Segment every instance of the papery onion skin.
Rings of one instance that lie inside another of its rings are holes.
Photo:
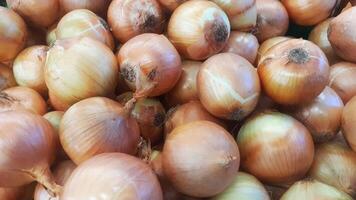
[[[83,38],[62,40],[57,40],[54,46],[48,51],[45,69],[45,78],[46,84],[49,90],[49,95],[54,97],[57,103],[60,102],[61,111],[67,109],[71,105],[83,99],[95,96],[108,96],[113,94],[117,83],[118,71],[117,62],[113,53],[107,46],[93,39],[86,37]]]
[[[278,37],[273,37],[266,40],[261,44],[258,50],[256,61],[257,66],[260,62],[262,56],[263,57],[264,54],[274,46],[280,43],[288,40],[292,38],[284,36],[276,36]]]
[[[356,95],[356,78],[355,80],[356,72],[356,64],[347,62],[341,62],[331,66],[330,71],[329,84],[328,82],[329,87],[333,88],[338,94],[341,98],[345,104],[352,98]]]
[[[327,84],[329,75],[329,66],[328,61],[321,49],[311,42],[301,39],[291,39],[276,45],[266,52],[262,58],[257,68],[263,90],[271,99],[280,104],[285,105],[296,105],[310,102],[315,98],[323,91]]]
[[[91,198],[99,199],[103,196],[110,199],[126,199],[149,200],[163,200],[162,192],[156,176],[147,164],[135,157],[120,153],[107,153],[98,155],[78,166],[74,171],[65,184],[61,200],[87,200]]]
[[[195,1],[188,1],[184,3],[175,10],[172,15],[169,22],[167,32],[168,30],[168,37],[173,44],[182,56],[192,60],[203,60],[222,50],[226,44],[228,40],[230,32],[230,24],[227,16],[215,3],[202,0],[197,0]]]
[[[77,37],[89,37],[96,40],[101,42],[106,45],[113,50],[115,44],[114,43],[113,37],[106,22],[101,18],[94,13],[88,10],[84,9],[79,9],[70,12],[64,15],[58,23],[55,31],[56,39],[65,39]]]
[[[297,200],[301,199],[306,200],[313,200],[317,199],[328,200],[334,200],[338,199],[343,200],[352,200],[353,198],[347,194],[333,187],[323,183],[313,180],[305,180],[303,181],[299,181],[293,184],[281,198],[280,200]]]
[[[169,10],[171,12],[172,12],[181,4],[189,0],[158,0],[161,5],[165,8]]]
[[[25,46],[28,34],[25,22],[19,15],[12,10],[8,9],[9,8],[0,7],[0,14],[1,18],[0,25],[0,44],[1,42],[0,51],[0,62],[10,61],[14,59],[17,55]]]
[[[314,151],[314,146],[312,138],[308,130],[299,122],[290,116],[276,112],[266,111],[257,115],[256,115],[247,121],[240,130],[237,137],[237,141],[241,155],[241,166],[250,173],[263,182],[270,183],[278,185],[291,183],[305,176],[313,161]],[[279,166],[287,166],[285,167],[277,167]]]
[[[135,91],[135,95],[142,96],[148,96],[152,97],[161,95],[167,92],[173,88],[179,79],[181,74],[181,61],[180,56],[174,47],[165,36],[151,33],[145,33],[133,38],[124,44],[121,48],[118,55],[118,59],[120,66],[120,71],[129,87]]]
[[[356,151],[356,97],[353,97],[345,106],[343,111],[342,118],[342,131],[345,138],[347,142],[354,151]]]
[[[18,55],[14,61],[13,66],[13,70],[14,76],[18,85],[21,86],[28,87],[35,90],[43,96],[47,96],[47,92],[48,90],[44,78],[44,70],[48,48],[47,46],[41,45],[33,46],[25,49]]]
[[[231,31],[230,36],[227,44],[222,51],[223,52],[229,52],[237,54],[243,57],[248,60],[251,64],[254,64],[256,59],[259,47],[259,44],[257,39],[253,34],[249,33],[242,32],[236,31]]]
[[[71,105],[71,104],[61,101],[59,98],[52,93],[49,93],[49,103],[52,109],[58,111],[64,111],[68,109]]]
[[[256,0],[257,14],[257,21],[256,26],[253,31],[253,32],[258,39],[260,43],[270,38],[277,36],[283,36],[287,32],[289,24],[289,19],[287,11],[281,2],[277,0]]]
[[[164,145],[162,156],[163,172],[176,190],[184,194],[195,197],[210,197],[218,194],[228,187],[233,181],[237,173],[239,167],[240,159],[238,147],[232,136],[223,128],[216,124],[208,121],[196,121],[177,127],[167,138]]]
[[[197,83],[199,98],[204,107],[212,114],[217,117],[232,120],[240,120],[242,119],[252,112],[257,104],[260,93],[260,84],[257,72],[253,66],[245,59],[238,55],[231,53],[222,53],[211,57],[204,62],[198,74]]]
[[[129,154],[136,154],[140,132],[136,120],[130,117],[130,113],[122,106],[118,103],[105,97],[92,97],[79,102],[75,104],[66,111],[61,121],[59,134],[61,143],[65,151],[71,159],[77,164],[79,164],[88,159],[98,154],[108,152],[121,152]]]
[[[104,16],[106,13],[111,0],[59,0],[60,2],[61,7],[65,13],[67,13],[76,9],[87,9],[101,16]]]
[[[16,86],[16,81],[14,77],[13,72],[9,67],[5,65],[0,63],[0,91],[4,90],[4,89]]]

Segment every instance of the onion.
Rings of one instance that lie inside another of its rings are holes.
[[[27,38],[27,30],[26,25],[22,18],[16,13],[8,8],[0,7],[0,15],[1,19],[0,24],[0,62],[9,61],[13,60],[16,56],[25,46]]]
[[[181,4],[187,1],[188,0],[158,0],[161,5],[165,8],[169,10],[171,12],[172,12]]]
[[[242,119],[252,112],[257,104],[260,93],[260,84],[257,72],[253,66],[245,59],[233,53],[221,53],[210,58],[204,62],[202,67],[198,74],[197,84],[199,96],[200,99],[205,108],[212,114],[217,117],[232,120],[240,120]]]
[[[278,37],[273,37],[266,40],[261,44],[258,50],[257,58],[256,59],[256,63],[259,64],[261,59],[261,56],[262,58],[264,54],[274,46],[280,43],[288,40],[292,38],[288,37],[282,36],[276,36]]]
[[[88,159],[98,154],[106,152],[121,152],[135,155],[139,141],[139,128],[137,123],[134,119],[130,117],[130,112],[118,103],[107,98],[101,97],[93,97],[81,101],[75,104],[66,111],[61,122],[59,134],[61,143],[65,151],[71,159],[77,164],[79,164]]]
[[[354,152],[350,149],[346,147],[341,144],[335,143],[328,143],[320,145],[316,149],[314,162],[309,172],[310,177],[311,177],[336,188],[347,193],[352,196],[356,197],[356,152]]]
[[[40,45],[34,46],[27,48],[20,53],[16,58],[13,64],[13,68],[14,76],[18,85],[31,88],[35,90],[43,96],[47,96],[47,87],[44,78],[44,70],[48,48],[47,46]]]
[[[352,62],[356,62],[356,57],[354,53],[352,53],[356,51],[356,42],[355,37],[356,25],[356,21],[354,20],[356,16],[356,7],[351,7],[353,8],[348,9],[333,19],[331,20],[328,31],[328,38],[336,54],[343,59]]]
[[[329,65],[326,56],[319,47],[309,41],[301,39],[290,39],[290,40],[280,43],[265,53],[258,66],[258,72],[264,92],[273,100],[278,103],[284,105],[295,105],[310,102],[322,92],[326,86],[329,75]]]
[[[234,182],[223,192],[216,196],[217,197],[212,198],[212,200],[218,200],[237,199],[241,199],[266,200],[270,200],[270,198],[266,190],[260,181],[253,176],[249,174],[243,172],[239,172],[235,178]]]
[[[146,33],[135,37],[123,45],[119,52],[118,59],[120,66],[121,73],[130,88],[136,91],[134,96],[158,96],[167,92],[172,89],[179,79],[181,72],[181,62],[179,54],[174,47],[165,36],[151,33]]]
[[[226,44],[228,40],[230,32],[230,24],[227,15],[213,2],[201,0],[196,0],[194,1],[188,1],[184,3],[175,10],[170,19],[168,27],[168,37],[181,55],[189,59],[196,60],[203,60],[222,50]]]
[[[56,166],[53,173],[54,173],[54,177],[57,183],[61,185],[64,185],[66,181],[69,177],[76,167],[76,165],[71,161],[67,160],[62,162]],[[57,200],[60,198],[53,198],[43,186],[39,184],[38,183],[35,190],[34,199],[35,200]]]
[[[55,42],[57,38],[56,35],[56,30],[57,24],[56,24],[52,25],[52,26],[48,28],[46,38],[46,42],[48,46],[53,46],[53,45]]]
[[[356,97],[353,97],[345,106],[342,116],[342,131],[345,138],[348,143],[353,150],[356,151]]]
[[[113,94],[117,83],[118,71],[117,62],[113,53],[106,46],[99,42],[88,37],[63,40],[57,40],[54,46],[48,51],[45,69],[45,81],[50,93],[51,101],[55,99],[56,103],[61,110],[65,110],[71,105],[83,99],[95,96],[107,96]]]
[[[46,113],[47,111],[47,106],[45,101],[41,96],[41,95],[34,90],[26,87],[17,86],[19,87],[14,87],[3,90],[0,94],[0,112],[2,112],[12,110],[26,110],[36,114],[42,115]]]
[[[198,73],[202,64],[201,62],[193,61],[189,61],[187,60],[182,62],[182,72],[179,80],[176,84],[173,89],[168,92],[165,96],[166,101],[169,105],[173,106],[186,103],[190,101],[197,100],[199,100],[196,83]]]
[[[199,101],[193,101],[189,102],[172,109],[168,114],[168,116],[167,120],[165,124],[165,135],[170,134],[172,130],[173,130],[177,127],[184,125],[191,122],[198,121],[209,121],[222,125],[221,121],[220,121],[209,113],[201,104]]]
[[[108,12],[108,21],[111,28],[115,37],[122,43],[126,42],[130,39],[134,37],[143,33],[162,33],[163,31],[165,17],[159,4],[156,0],[113,0],[110,5]]]
[[[29,23],[36,26],[43,27],[48,27],[54,23],[60,15],[59,11],[60,11],[59,1],[57,0],[38,0],[34,1],[24,0],[6,0],[8,6],[15,11],[20,15]]]
[[[121,153],[106,153],[94,157],[80,165],[76,168],[65,184],[63,194],[60,200],[87,200],[91,198],[96,199],[102,199],[103,197],[109,199],[128,199],[151,200],[162,200],[162,192],[157,178],[149,166],[137,158]]]
[[[338,199],[343,200],[350,200],[354,199],[345,193],[333,187],[317,181],[313,180],[307,181],[309,180],[304,180],[306,181],[299,181],[293,184],[291,188],[284,194],[280,200],[297,200],[301,199],[306,200],[314,200],[318,199],[327,200],[334,200]]]
[[[59,98],[51,93],[49,93],[49,101],[48,101],[50,106],[53,110],[60,111],[64,111],[68,109],[71,105],[72,104],[65,103],[59,100]]]
[[[262,42],[270,38],[277,36],[283,36],[287,32],[289,24],[289,19],[287,11],[280,1],[276,0],[256,0],[257,12],[257,23],[254,31],[253,31],[259,41]]]
[[[341,123],[341,118],[344,105],[341,99],[333,89],[326,87],[322,93],[315,99],[311,103],[300,106],[296,108],[292,111],[291,115],[293,116],[305,125],[308,129],[312,135],[315,142],[324,142],[329,140],[335,137],[339,130]]]
[[[240,159],[238,147],[232,137],[225,129],[214,123],[207,121],[196,121],[177,127],[173,131],[167,138],[165,142],[162,154],[162,164],[164,173],[176,190],[184,194],[195,197],[210,197],[216,195],[224,190],[233,182],[238,170]]]
[[[352,63],[345,62],[341,62],[331,66],[330,71],[329,83],[328,85],[336,91],[341,98],[345,104],[354,96],[356,96],[356,78],[355,80],[356,72],[356,64]]]
[[[292,183],[297,180],[304,177],[313,162],[314,150],[314,146],[312,138],[308,130],[299,122],[290,116],[276,112],[265,111],[247,121],[240,130],[237,137],[237,141],[241,154],[241,164],[243,168],[263,182],[275,184],[279,185]]]
[[[257,39],[254,35],[250,33],[246,33],[237,31],[234,31],[230,33],[230,37],[227,44],[223,50],[221,51],[224,52],[229,52],[237,54],[243,57],[247,60],[252,64],[255,62],[259,47],[259,44]]]
[[[104,20],[91,11],[84,9],[75,10],[70,12],[64,16],[62,18],[58,23],[55,33],[56,35],[56,39],[66,39],[76,37],[89,37],[105,44],[112,49],[114,48],[114,41],[107,24]]]
[[[5,65],[0,63],[0,91],[4,90],[4,89],[16,86],[16,82],[11,69]]]
[[[59,0],[60,2],[61,7],[65,13],[78,9],[87,9],[95,13],[100,15],[105,16],[106,13],[111,0]]]

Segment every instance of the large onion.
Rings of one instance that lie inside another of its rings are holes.
[[[0,91],[10,87],[16,86],[16,81],[14,77],[13,72],[10,68],[5,65],[0,63]]]
[[[260,61],[262,56],[270,49],[274,46],[280,43],[288,40],[292,38],[289,37],[281,36],[276,36],[278,37],[273,37],[264,41],[260,46],[258,50],[258,56],[257,54],[256,64],[259,64]]]
[[[66,13],[78,9],[86,9],[91,11],[102,16],[104,16],[106,13],[111,0],[59,0],[60,2],[61,9]]]
[[[330,73],[329,81],[328,85],[336,91],[341,98],[345,104],[353,97],[356,96],[356,78],[355,80],[356,72],[356,64],[347,62],[341,62],[331,66]]]
[[[345,138],[348,143],[353,150],[356,151],[356,97],[354,97],[346,104],[344,110],[343,109],[342,122],[342,131]]]

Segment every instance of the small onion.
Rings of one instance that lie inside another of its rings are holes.
[[[173,13],[170,19],[168,27],[168,37],[181,55],[189,59],[196,60],[203,60],[222,50],[226,44],[228,40],[230,32],[230,24],[227,15],[213,2],[201,0],[196,0],[194,1],[187,1],[177,8]]]
[[[256,200],[270,200],[270,198],[266,190],[260,181],[253,176],[249,174],[243,172],[239,172],[235,178],[234,182],[223,192],[211,199],[214,200],[244,199],[249,200],[247,199]]]
[[[173,106],[181,104],[187,103],[194,100],[199,100],[196,84],[197,76],[198,73],[202,64],[201,62],[193,61],[189,61],[187,60],[182,62],[182,73],[179,80],[172,90],[171,90],[165,95],[165,99],[170,106]]]
[[[161,8],[159,4],[156,0],[113,0],[110,5],[108,12],[108,21],[111,28],[116,39],[123,43],[134,37],[143,33],[156,33],[158,34],[163,32],[164,22],[165,18]]]
[[[259,47],[259,44],[257,39],[253,34],[236,31],[231,31],[230,36],[227,44],[222,51],[223,52],[229,52],[237,54],[243,57],[247,60],[252,64],[254,64],[256,59]]]
[[[66,182],[61,200],[73,200],[104,199],[126,199],[149,200],[163,200],[162,192],[157,178],[149,166],[140,160],[132,156],[120,153],[105,153],[94,157],[87,161],[77,167]]]
[[[299,199],[308,200],[352,200],[354,199],[347,194],[333,187],[317,181],[313,180],[307,181],[309,180],[304,180],[306,181],[299,181],[293,184],[281,198],[280,200],[301,200]]]
[[[278,37],[273,37],[266,40],[261,44],[258,50],[257,58],[256,59],[256,63],[259,64],[261,59],[261,56],[262,58],[264,54],[274,46],[280,43],[288,40],[292,38],[288,37],[282,36],[276,36]]]
[[[240,130],[237,137],[237,141],[241,154],[241,164],[243,168],[263,182],[278,184],[286,184],[291,183],[304,177],[313,162],[314,150],[314,146],[312,138],[309,132],[300,122],[289,116],[281,113],[265,111],[247,121]]]
[[[197,85],[200,101],[208,111],[215,116],[218,117],[231,120],[240,120],[242,119],[252,112],[257,104],[260,93],[260,84],[257,72],[253,66],[245,59],[238,55],[231,53],[223,53],[213,56],[204,62],[198,74]]]
[[[60,100],[57,96],[53,95],[53,93],[49,93],[49,103],[52,109],[58,111],[64,111],[68,109],[71,105],[72,104],[65,103],[61,101]]]
[[[2,112],[12,110],[26,110],[36,114],[42,115],[46,113],[47,111],[47,105],[45,101],[41,95],[34,90],[26,87],[17,86],[19,87],[14,87],[3,90],[0,94],[0,112]]]
[[[173,131],[167,138],[165,142],[162,154],[162,164],[164,173],[176,190],[184,194],[195,197],[210,197],[216,195],[224,190],[233,182],[239,168],[240,159],[238,147],[232,136],[223,128],[216,124],[208,121],[196,121],[177,127]]]
[[[118,59],[120,66],[121,73],[129,87],[133,90],[135,90],[135,96],[158,96],[167,92],[172,89],[179,79],[181,74],[181,60],[178,53],[174,47],[165,36],[151,33],[146,33],[141,35],[140,35],[133,38],[124,44],[121,48],[118,55]]]
[[[287,32],[289,24],[289,19],[287,11],[281,2],[277,0],[256,0],[257,12],[257,21],[254,33],[260,42],[263,42],[268,39],[277,36],[283,36]]]
[[[318,96],[324,89],[326,87],[329,75],[329,65],[327,59],[321,49],[311,42],[301,39],[291,39],[276,45],[266,52],[262,58],[258,66],[258,72],[264,92],[273,100],[278,103],[284,105],[294,105],[309,102]]]
[[[33,46],[25,49],[18,55],[14,61],[13,66],[13,70],[14,76],[18,85],[21,86],[28,87],[35,90],[43,96],[47,96],[47,87],[44,78],[44,70],[48,48],[47,46],[39,45],[37,46]]]
[[[356,64],[352,63],[345,62],[341,62],[334,65],[332,65],[330,69],[329,86],[330,87],[336,91],[341,98],[345,104],[353,97],[356,96]]]
[[[161,5],[165,8],[169,10],[171,12],[172,12],[181,4],[187,1],[188,0],[158,0]]]
[[[25,22],[23,20],[19,15],[12,10],[0,6],[0,19],[1,17],[0,24],[0,62],[9,61],[13,60],[17,55],[25,46],[28,34]]]
[[[356,151],[356,97],[354,97],[346,104],[344,110],[343,109],[342,122],[342,131],[345,138],[348,143],[353,150]]]
[[[65,15],[58,23],[55,31],[56,39],[66,39],[76,37],[89,37],[105,44],[112,49],[114,48],[114,41],[108,26],[106,22],[101,18],[94,13],[88,10],[84,9],[80,9],[69,12]]]
[[[60,2],[61,7],[65,14],[66,13],[78,9],[86,9],[91,11],[99,15],[100,15],[104,16],[106,13],[111,0],[59,0]]]
[[[0,91],[4,90],[4,89],[16,86],[16,81],[14,77],[13,72],[10,68],[5,65],[0,63]]]

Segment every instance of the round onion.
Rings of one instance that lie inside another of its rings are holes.
[[[319,47],[308,41],[301,39],[291,39],[276,45],[266,52],[262,58],[258,66],[258,72],[264,92],[273,100],[278,103],[284,105],[294,105],[309,102],[318,96],[324,89],[326,87],[329,75],[329,65],[326,56]]]
[[[215,116],[218,117],[231,120],[240,120],[242,119],[252,112],[257,104],[260,93],[260,84],[257,72],[253,66],[245,59],[233,53],[223,53],[213,56],[204,62],[198,74],[197,85],[200,101],[208,111]]]
[[[225,129],[214,123],[207,121],[196,121],[177,127],[168,136],[165,142],[162,154],[162,164],[164,173],[175,189],[181,193],[195,197],[210,197],[216,195],[224,190],[233,182],[239,167],[240,158],[238,148],[233,138]]]
[[[59,104],[64,106],[63,110],[68,108],[68,105],[71,105],[83,99],[95,96],[107,96],[113,94],[117,83],[118,71],[117,62],[114,55],[108,47],[97,41],[87,37],[81,38],[62,40],[57,40],[54,46],[48,51],[45,69],[45,80],[51,97],[51,95],[56,99],[57,105]]]
[[[258,50],[257,58],[256,59],[256,63],[259,64],[261,59],[261,56],[262,58],[264,54],[274,46],[280,43],[288,40],[292,38],[288,37],[282,36],[276,36],[278,37],[273,37],[266,40],[261,44]]]
[[[354,96],[356,96],[356,78],[355,80],[356,72],[356,64],[352,63],[345,62],[341,62],[331,66],[330,71],[329,83],[328,85],[336,91],[341,98],[345,104]]]
[[[346,140],[350,146],[355,152],[356,150],[356,97],[354,97],[345,105],[342,116],[342,131]]]
[[[14,87],[3,90],[0,94],[0,112],[2,112],[12,110],[26,110],[36,114],[42,115],[46,113],[47,111],[47,105],[45,101],[41,96],[41,95],[34,90],[26,87],[17,86],[19,87]]]
[[[161,8],[159,4],[156,0],[113,0],[110,5],[108,12],[108,21],[111,28],[116,39],[123,43],[134,37],[143,33],[163,33],[164,23],[165,18]]]
[[[16,86],[16,81],[14,77],[13,72],[10,68],[5,65],[0,63],[0,91],[4,90],[4,89]]]
[[[291,115],[297,119],[305,125],[308,129],[312,135],[315,142],[324,142],[329,140],[335,137],[339,130],[341,123],[341,118],[344,105],[341,99],[333,89],[326,87],[322,93],[315,99],[311,103],[300,106],[296,108],[292,111]]]
[[[253,34],[236,31],[231,31],[230,36],[227,44],[222,51],[223,52],[229,52],[237,54],[243,57],[247,60],[252,64],[254,64],[256,59],[259,47],[259,44],[257,39]]]
[[[172,12],[181,4],[187,1],[188,0],[158,0],[161,5],[165,8],[169,10],[171,12]]]
[[[55,31],[56,39],[64,39],[76,37],[89,37],[105,44],[112,49],[114,48],[114,42],[108,26],[106,22],[101,18],[94,13],[88,10],[84,9],[80,9],[69,12],[65,15],[58,23]]]
[[[197,76],[198,73],[202,64],[201,62],[193,61],[189,61],[187,60],[182,62],[182,73],[179,80],[172,90],[171,90],[165,95],[165,99],[170,106],[173,106],[186,103],[190,101],[197,100],[199,100],[196,84]]]
[[[137,158],[121,153],[106,153],[94,157],[87,161],[77,167],[66,182],[61,200],[87,200],[91,198],[96,199],[101,199],[104,197],[108,199],[127,199],[150,200],[162,200],[162,192],[157,178],[149,166]]]
[[[202,0],[196,0],[194,1],[187,1],[177,8],[173,13],[170,19],[168,27],[168,37],[181,55],[189,59],[196,60],[203,60],[222,50],[226,44],[228,40],[230,32],[230,24],[227,15],[213,2]]]
[[[104,16],[106,13],[111,0],[59,0],[60,2],[61,7],[64,12],[67,13],[74,10],[79,9],[86,9],[91,11],[97,14]]]
[[[172,89],[179,79],[181,74],[181,62],[179,54],[174,47],[165,36],[151,33],[146,33],[141,35],[140,35],[133,38],[124,44],[119,51],[118,59],[120,66],[121,73],[129,87],[135,91],[135,96],[158,96],[167,92]]]
[[[309,132],[300,122],[289,116],[281,113],[265,111],[247,121],[240,130],[237,137],[237,141],[241,154],[241,164],[243,168],[263,182],[278,184],[286,184],[291,183],[304,177],[313,162],[314,150],[314,146],[312,138]]]
[[[27,31],[26,25],[22,18],[16,13],[12,10],[0,6],[0,15],[1,19],[0,24],[0,62],[9,61],[13,60],[16,56],[25,46],[26,41],[28,32]]]
[[[13,70],[14,76],[18,85],[34,89],[43,96],[47,96],[47,87],[44,78],[44,70],[48,48],[47,46],[39,45],[38,46],[34,46],[27,48],[20,53],[16,58],[13,64]]]
[[[280,1],[276,0],[256,0],[257,12],[257,23],[254,32],[260,43],[270,38],[277,36],[283,36],[287,32],[289,24],[289,19],[287,11]]]
[[[347,194],[333,187],[317,181],[313,180],[305,180],[303,181],[299,181],[293,184],[281,198],[280,200],[301,200],[299,199],[308,200],[314,200],[318,199],[327,200],[334,200],[338,199],[343,200],[350,200],[354,199]]]

